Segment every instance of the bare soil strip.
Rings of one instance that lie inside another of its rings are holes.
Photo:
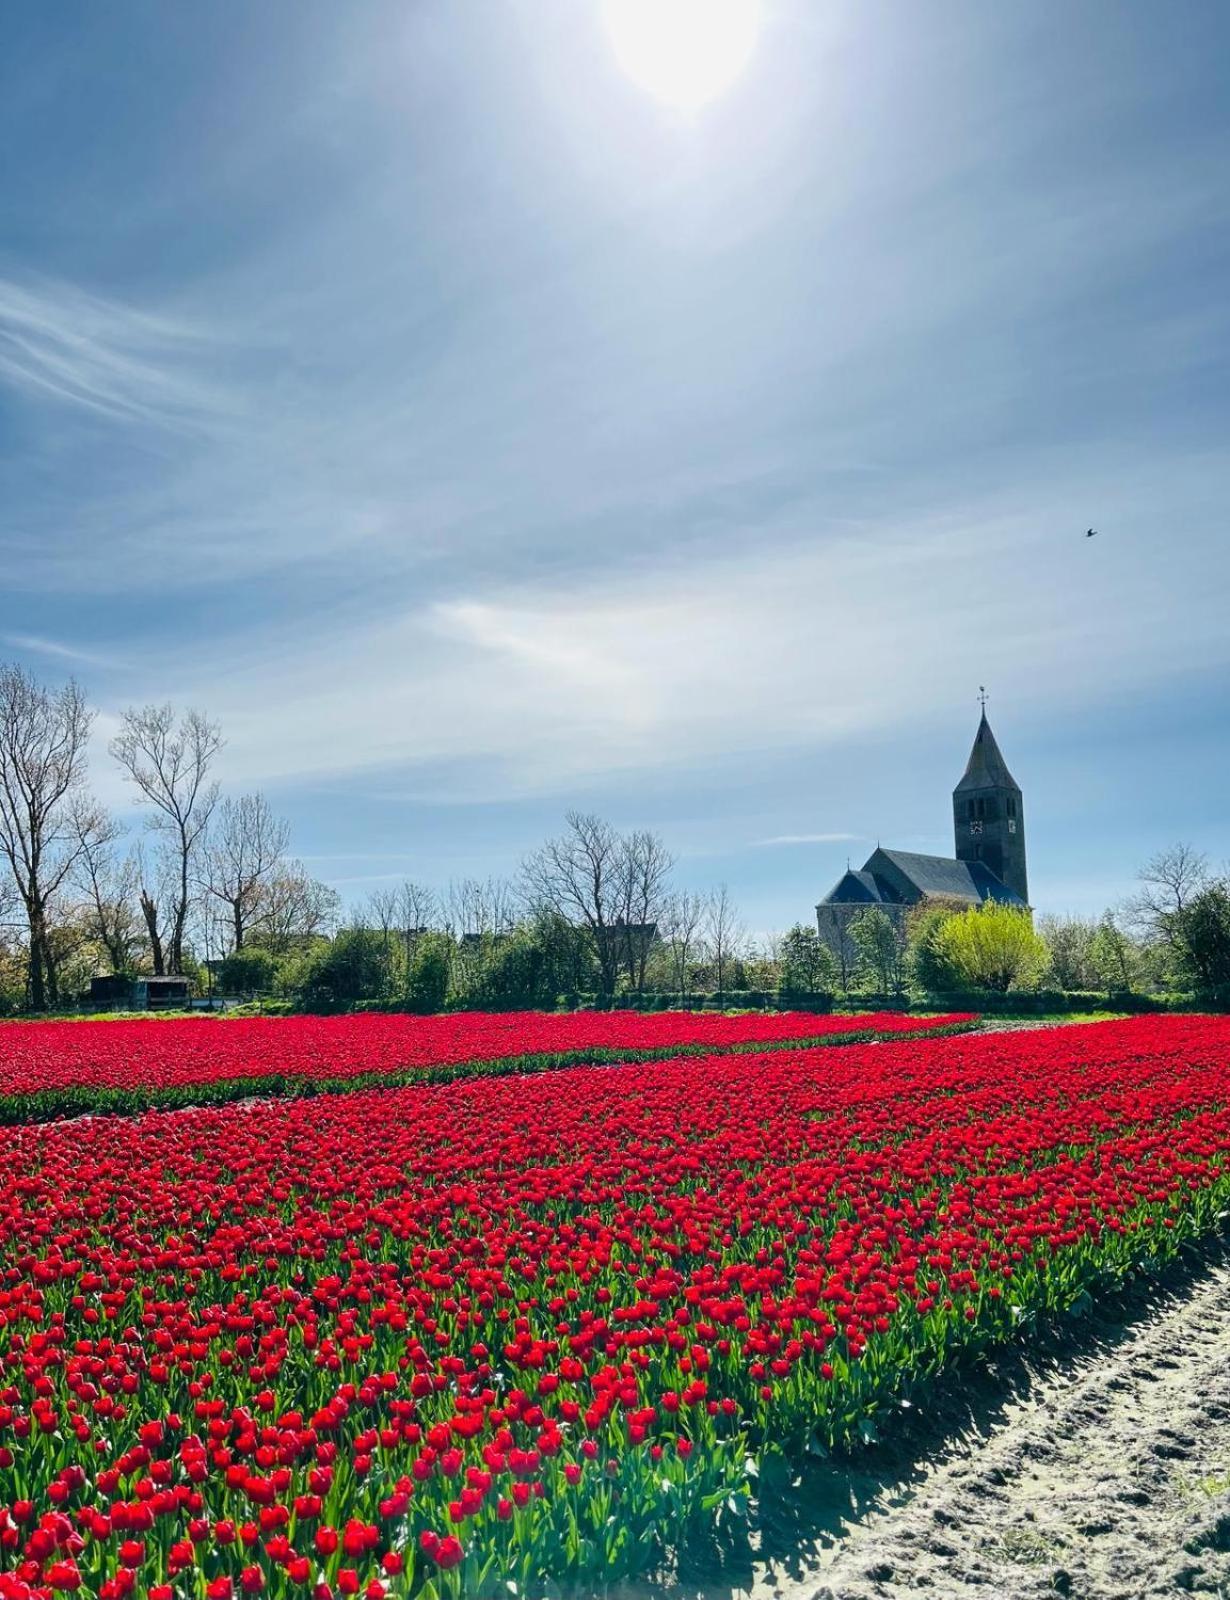
[[[1074,1323],[1070,1351],[1053,1351],[1038,1362],[1027,1352],[1012,1352],[970,1377],[969,1412],[946,1447],[898,1472],[840,1472],[842,1505],[806,1533],[800,1508],[793,1551],[784,1550],[786,1529],[765,1528],[764,1547],[745,1585],[723,1581],[700,1591],[711,1597],[751,1593],[755,1600],[891,1600],[918,1593],[946,1597],[1067,1595],[1073,1600],[1129,1600],[1194,1593],[1230,1596],[1230,1254],[1220,1245],[1197,1273],[1137,1288],[1095,1314],[1084,1334]],[[998,1380],[1007,1394],[987,1403]]]

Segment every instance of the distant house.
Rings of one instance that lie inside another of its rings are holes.
[[[988,900],[1027,909],[1028,897],[1022,793],[1008,769],[991,730],[984,709],[966,770],[953,793],[955,856],[951,858],[877,847],[860,870],[848,869],[815,909],[820,937],[845,965],[855,957],[849,931],[851,923],[871,906],[880,908],[900,927],[912,907],[927,901],[973,907]]]

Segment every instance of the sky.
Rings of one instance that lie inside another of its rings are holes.
[[[1174,5],[763,0],[755,47],[738,78],[704,106],[679,107],[627,73],[600,0],[216,1],[207,6],[69,3],[6,9],[0,65],[0,653],[53,682],[76,674],[98,708],[92,779],[122,815],[133,805],[105,750],[123,707],[157,700],[202,707],[223,724],[225,788],[263,790],[292,823],[294,851],[353,902],[393,882],[505,874],[574,807],[663,834],[689,886],[727,882],[751,930],[788,927],[876,843],[950,853],[950,799],[978,723],[978,688],[1025,799],[1032,897],[1041,910],[1094,914],[1128,894],[1140,862],[1178,838],[1230,857],[1230,295],[1230,10],[1213,0]]]

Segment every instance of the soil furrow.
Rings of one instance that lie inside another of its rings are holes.
[[[929,1467],[905,1494],[886,1491],[846,1522],[839,1537],[787,1580],[768,1571],[751,1586],[755,1600],[890,1600],[915,1592],[950,1597],[1067,1595],[1076,1600],[1123,1600],[1190,1593],[1230,1595],[1230,1263],[1222,1257],[1177,1298],[1167,1297],[1089,1355],[1061,1362],[1000,1413],[988,1433],[963,1439]]]

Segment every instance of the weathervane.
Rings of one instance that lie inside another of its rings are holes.
[[[982,710],[985,712],[988,696],[984,685],[980,685],[979,695],[979,699]]]

